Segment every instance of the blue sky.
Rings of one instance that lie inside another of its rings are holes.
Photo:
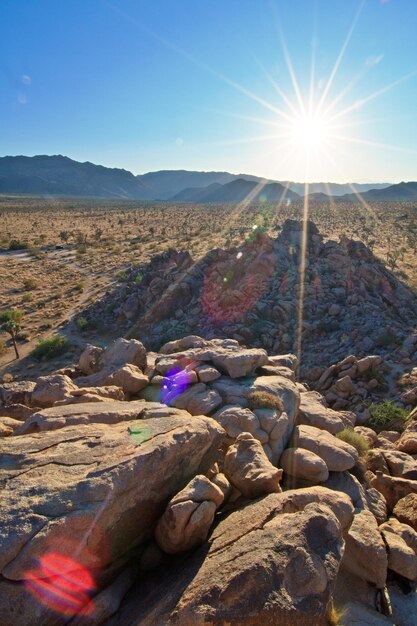
[[[162,169],[222,170],[251,173],[281,180],[384,181],[417,180],[417,55],[417,2],[410,0],[238,0],[0,0],[0,154],[64,154],[75,159],[128,169],[136,173]],[[286,46],[301,97],[297,100],[284,50]],[[339,55],[355,19],[355,24],[343,56]],[[338,57],[339,61],[332,83],[327,84]],[[311,75],[313,49],[315,53],[313,81]],[[330,113],[325,111],[340,94]],[[314,93],[309,110],[310,84]],[[317,111],[323,92],[326,96]]]

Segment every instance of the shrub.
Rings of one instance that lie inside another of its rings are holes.
[[[28,278],[24,280],[23,284],[25,289],[27,290],[36,289],[37,287],[37,281],[33,278]]]
[[[281,400],[281,399],[268,392],[264,391],[254,391],[249,394],[248,399],[249,409],[264,408],[274,409],[281,412],[285,409]]]
[[[81,316],[77,318],[76,323],[77,326],[80,331],[85,330],[88,325],[88,320],[83,316]]]
[[[392,401],[386,400],[379,404],[370,404],[369,411],[371,415],[369,419],[369,424],[376,430],[392,430],[400,432],[404,429],[408,416],[408,411],[396,405]]]
[[[117,276],[117,279],[122,282],[127,282],[129,277],[126,271],[120,271]]]
[[[369,445],[365,438],[356,432],[351,428],[346,428],[335,435],[337,438],[353,446],[358,452],[360,456],[364,456],[369,449]]]
[[[25,242],[17,240],[12,240],[9,244],[8,249],[11,250],[15,250],[26,249],[27,247],[27,242]]]
[[[85,284],[82,280],[75,285],[73,289],[78,292],[83,292],[85,285]]]
[[[5,341],[1,340],[0,341],[0,355],[2,355],[6,353],[7,351],[7,347]]]
[[[40,361],[45,361],[50,360],[64,353],[68,350],[69,346],[69,342],[67,338],[60,335],[56,335],[39,341],[36,347],[32,352],[32,357]]]
[[[28,249],[28,253],[34,258],[39,259],[43,258],[43,254],[39,248],[40,247],[32,246]]]

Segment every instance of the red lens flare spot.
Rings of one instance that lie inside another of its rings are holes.
[[[90,600],[95,588],[93,577],[87,569],[72,559],[55,552],[51,552],[39,558],[38,567],[26,573],[25,585],[30,592],[44,605],[54,611],[63,615],[70,616],[80,613],[86,614],[92,612],[94,607]]]

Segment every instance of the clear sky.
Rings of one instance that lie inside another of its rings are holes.
[[[75,159],[128,169],[136,173],[162,169],[225,170],[237,173],[251,173],[280,180],[384,181],[417,180],[417,25],[417,0],[214,0],[0,0],[0,155],[63,154]]]

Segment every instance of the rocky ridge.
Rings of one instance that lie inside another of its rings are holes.
[[[231,337],[251,347],[263,348],[272,353],[297,352],[300,311],[302,305],[301,350],[301,375],[311,381],[310,369],[320,376],[329,364],[341,361],[351,354],[361,358],[375,353],[397,363],[414,360],[417,352],[417,303],[415,295],[393,274],[384,266],[362,242],[341,237],[339,242],[323,239],[314,223],[306,222],[306,248],[304,281],[299,281],[303,234],[303,223],[288,219],[275,240],[255,229],[251,238],[240,248],[225,250],[215,249],[196,261],[188,253],[169,250],[153,258],[149,265],[127,269],[125,283],[82,314],[93,326],[98,319],[107,329],[113,328],[138,338],[150,349],[158,349],[163,337],[166,341],[193,334],[208,338]]]
[[[416,599],[417,567],[417,423],[411,418],[402,432],[377,432],[363,423],[363,413],[328,406],[332,400],[296,381],[297,358],[290,354],[270,356],[263,348],[244,348],[236,340],[187,336],[149,353],[140,341],[119,339],[105,349],[87,345],[77,364],[32,382],[12,383],[0,387],[0,479],[2,484],[0,608],[4,625],[105,624],[109,625],[163,624],[328,624],[332,602],[345,609],[339,624],[349,624],[348,619],[412,626],[397,606]],[[319,378],[326,393],[347,376],[353,380],[382,363],[377,356],[350,359]],[[353,434],[370,448],[366,455],[351,443]]]

